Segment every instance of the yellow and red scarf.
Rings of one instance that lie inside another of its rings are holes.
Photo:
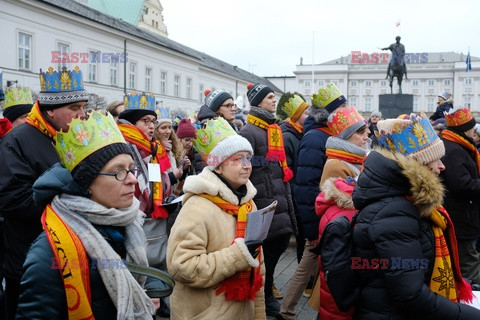
[[[342,160],[349,163],[358,164],[363,164],[363,162],[365,158],[365,156],[360,156],[346,151],[334,149],[327,148],[326,151],[326,156],[331,159],[335,159]]]
[[[303,133],[303,126],[294,122],[289,118],[285,121],[294,128],[297,132],[302,133]]]
[[[447,140],[457,143],[464,147],[470,151],[472,155],[472,157],[476,162],[477,168],[480,175],[480,154],[473,144],[458,134],[449,130],[443,130],[442,133],[442,137]]]
[[[261,288],[263,281],[260,271],[260,266],[252,270],[252,266],[246,270],[238,272],[232,276],[224,280],[221,285],[217,288],[216,293],[218,295],[224,292],[227,301],[233,300],[242,301],[249,299],[254,301],[257,293]],[[252,200],[240,206],[229,203],[218,196],[213,196],[206,194],[200,194],[200,196],[209,200],[219,207],[223,211],[236,217],[237,221],[235,234],[235,238],[244,238],[248,213],[252,211],[253,205]],[[260,263],[260,253],[257,258]],[[251,278],[253,274],[253,279]]]
[[[54,142],[56,138],[56,133],[57,131],[43,116],[40,110],[38,100],[37,100],[29,113],[25,122],[30,125],[36,128],[45,135],[52,139]]]
[[[267,131],[268,151],[266,155],[266,160],[271,161],[277,161],[279,162],[284,174],[283,181],[286,182],[293,178],[293,171],[289,168],[287,164],[284,143],[283,138],[283,134],[280,127],[276,123],[270,124],[263,120],[251,114],[247,114],[247,122],[260,128]]]
[[[51,248],[55,256],[56,265],[59,269],[60,275],[63,281],[67,300],[69,319],[80,319],[85,320],[94,318],[91,306],[90,278],[89,269],[87,262],[88,257],[81,241],[69,226],[58,216],[50,205],[47,205],[41,217],[41,222]]]
[[[152,155],[149,163],[159,164],[161,173],[165,172],[172,167],[166,151],[162,144],[156,140],[151,142],[143,131],[132,125],[121,123],[118,126],[124,137],[127,141],[135,145],[140,150],[142,150]],[[157,182],[152,182],[152,188],[153,210],[150,216],[155,219],[164,218],[168,218],[168,211],[162,206],[163,202],[163,185],[161,181]]]
[[[433,269],[429,285],[430,290],[439,294],[454,302],[462,301],[471,302],[473,298],[471,286],[463,279],[460,269],[460,265],[458,255],[458,248],[453,225],[446,210],[442,206],[433,210],[430,218],[435,239],[435,257]],[[446,240],[445,233],[449,241]]]

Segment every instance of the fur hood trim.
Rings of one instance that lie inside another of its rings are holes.
[[[407,178],[410,183],[410,189],[414,203],[418,209],[422,218],[425,218],[430,216],[434,208],[440,207],[443,203],[444,187],[439,177],[434,174],[427,166],[421,164],[413,158],[405,156],[397,152],[392,152],[386,149],[378,148],[374,150],[386,158],[395,161],[400,166],[402,174]]]
[[[336,178],[332,177],[324,181],[321,188],[325,201],[334,200],[338,207],[348,209],[355,209],[352,199],[352,195],[354,186],[348,185],[344,179]]]
[[[183,204],[191,196],[205,193],[212,196],[219,196],[226,201],[233,204],[238,205],[238,197],[210,170],[204,169],[200,174],[192,176],[187,176],[183,189],[185,196],[183,200]],[[241,200],[240,206],[250,200],[255,196],[257,191],[249,179],[247,183],[247,193]]]

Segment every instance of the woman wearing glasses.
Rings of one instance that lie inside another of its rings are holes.
[[[33,186],[35,202],[42,205],[47,204],[41,218],[44,230],[32,245],[25,261],[17,317],[23,319],[152,319],[154,305],[143,289],[145,278],[133,276],[124,265],[125,260],[146,266],[145,237],[141,227],[142,215],[138,208],[140,202],[134,197],[137,170],[129,148],[117,127],[112,116],[105,116],[98,112],[93,112],[87,121],[73,120],[69,132],[57,132],[55,148],[61,160],[39,178]]]
[[[238,127],[234,124],[236,107],[234,103],[233,97],[226,91],[218,90],[212,91],[208,89],[204,91],[205,99],[205,105],[219,117],[223,117],[238,134]]]

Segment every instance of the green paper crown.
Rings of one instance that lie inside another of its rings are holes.
[[[328,83],[325,88],[320,88],[317,93],[318,94],[313,94],[312,101],[313,104],[318,107],[326,107],[336,99],[342,96],[342,94],[338,88],[332,83]]]
[[[286,102],[283,106],[283,110],[288,116],[289,118],[302,104],[307,103],[298,95],[296,94]]]
[[[5,89],[5,94],[4,109],[15,106],[20,105],[32,105],[33,103],[32,97],[30,89],[29,89],[25,87],[21,88],[22,87],[11,87]]]
[[[108,145],[116,143],[126,143],[112,116],[109,114],[106,116],[97,111],[92,111],[87,121],[78,119],[73,119],[67,132],[57,132],[56,137],[56,143],[55,147],[61,161],[66,168],[71,171],[84,159],[94,152]]]
[[[214,120],[210,120],[206,123],[204,128],[197,130],[197,138],[193,142],[194,146],[197,151],[203,155],[209,154],[218,143],[227,137],[233,135],[237,134],[226,120],[220,117],[220,118]]]

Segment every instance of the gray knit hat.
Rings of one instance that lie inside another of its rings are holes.
[[[204,91],[205,96],[205,103],[212,111],[217,112],[218,110],[221,106],[226,100],[231,99],[233,100],[233,97],[228,93],[224,91],[220,90],[216,90],[212,92],[212,91],[208,89]]]

